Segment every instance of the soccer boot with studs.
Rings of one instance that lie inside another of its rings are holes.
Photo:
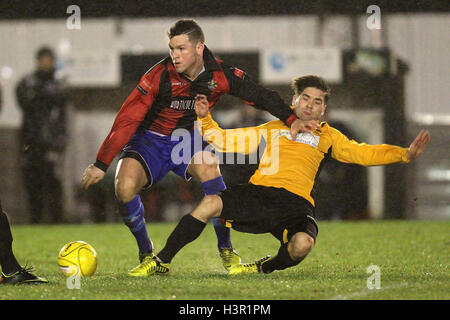
[[[32,273],[34,268],[30,267],[24,267],[26,268],[21,268],[20,270],[8,275],[2,272],[0,272],[0,284],[39,284],[46,283],[50,282],[47,279],[37,276]]]
[[[129,271],[128,275],[135,277],[142,277],[149,276],[155,274],[164,274],[170,271],[170,263],[163,263],[157,260],[156,256],[147,255],[143,259],[141,263],[136,267]]]
[[[222,261],[223,267],[228,271],[233,267],[241,264],[241,258],[238,253],[233,249],[235,248],[221,248],[219,251],[220,257]]]
[[[256,273],[262,273],[262,264],[267,261],[271,259],[270,255],[267,256],[253,263],[243,264],[231,267],[229,271],[229,275],[247,274]]]

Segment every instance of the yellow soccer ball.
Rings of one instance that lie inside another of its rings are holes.
[[[58,263],[60,272],[64,275],[68,277],[78,274],[78,275],[83,277],[88,276],[92,276],[95,272],[97,268],[97,254],[95,250],[91,245],[86,242],[82,241],[74,241],[64,245],[60,251],[58,257]]]

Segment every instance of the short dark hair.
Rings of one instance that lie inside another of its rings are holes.
[[[312,75],[308,75],[306,76],[301,76],[293,79],[291,85],[291,87],[294,91],[295,95],[299,95],[300,94],[308,87],[313,87],[318,89],[324,92],[325,94],[325,102],[326,104],[331,93],[331,89],[327,82],[322,78],[317,76]]]
[[[46,47],[42,47],[37,51],[36,55],[36,59],[39,60],[44,56],[50,56],[54,58],[55,56],[53,51],[50,47],[44,46]]]
[[[169,39],[171,39],[176,36],[184,34],[188,36],[191,43],[195,44],[198,42],[204,43],[205,41],[204,33],[196,21],[192,19],[181,19],[174,24],[167,32]]]

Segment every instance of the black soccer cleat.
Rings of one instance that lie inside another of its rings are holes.
[[[13,273],[14,274],[7,275],[2,272],[0,272],[1,277],[0,278],[0,284],[35,284],[48,283],[48,280],[44,278],[40,277],[37,276],[32,273],[34,268],[30,267],[24,267],[26,268],[21,268],[20,270]]]

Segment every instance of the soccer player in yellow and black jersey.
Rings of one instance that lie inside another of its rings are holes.
[[[258,168],[247,184],[233,186],[218,195],[208,196],[203,199],[193,212],[184,216],[168,239],[166,245],[157,255],[151,268],[155,270],[162,267],[169,268],[171,260],[182,247],[199,236],[209,219],[220,217],[227,226],[239,231],[251,233],[270,233],[280,240],[281,246],[276,256],[272,258],[268,256],[254,263],[237,265],[228,270],[230,274],[261,272],[268,273],[297,265],[304,259],[313,248],[319,229],[314,218],[314,201],[312,192],[315,180],[325,160],[330,156],[338,161],[366,166],[385,165],[395,163],[407,163],[419,156],[423,151],[430,138],[429,131],[421,131],[408,149],[387,144],[369,145],[351,140],[325,122],[319,122],[326,110],[330,90],[328,84],[321,78],[314,76],[306,76],[294,79],[292,85],[295,93],[292,100],[293,109],[298,118],[304,121],[302,131],[293,139],[288,128],[282,121],[276,120],[253,128],[222,130],[210,116],[206,96],[197,96],[196,112],[202,125],[202,135],[217,151],[249,153],[253,152],[263,137],[267,144]]]

